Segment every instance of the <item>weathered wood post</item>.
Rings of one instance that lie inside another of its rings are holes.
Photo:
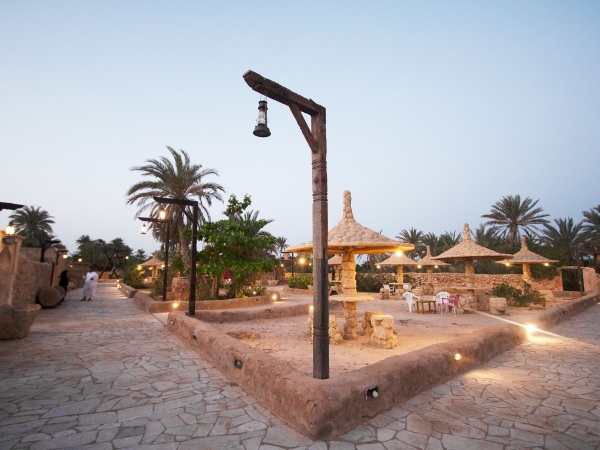
[[[313,338],[313,378],[324,379],[329,378],[329,348],[328,325],[329,314],[328,303],[328,282],[327,278],[328,260],[328,210],[327,187],[327,170],[326,155],[327,151],[326,132],[326,112],[325,108],[254,72],[249,71],[242,75],[249,87],[265,96],[288,106],[297,122],[312,152],[312,177],[311,181],[313,197],[313,284],[314,288],[313,303],[314,309]],[[309,129],[302,112],[311,116],[311,127]]]

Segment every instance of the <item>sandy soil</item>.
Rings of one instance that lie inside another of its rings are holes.
[[[538,311],[529,311],[525,308],[510,307],[509,316],[491,316],[484,313],[464,314],[425,314],[409,313],[404,300],[377,300],[358,304],[357,309],[359,322],[358,331],[358,341],[344,341],[339,345],[330,345],[330,375],[334,375],[353,371],[392,356],[408,353],[430,345],[447,341],[486,327],[498,324],[503,319],[525,324],[534,319]],[[260,349],[278,359],[290,362],[301,372],[312,375],[312,349],[306,315],[280,319],[264,319],[245,322],[210,324],[216,328],[237,338],[242,342],[252,347]],[[370,344],[368,337],[362,335],[362,319],[366,310],[378,310],[394,316],[395,328],[400,346],[391,350],[381,349]],[[341,308],[337,302],[331,302],[330,313],[336,315],[338,326],[343,335],[344,320]],[[282,297],[282,302],[291,303],[312,303],[312,297],[295,295]],[[550,307],[561,302],[554,302]],[[376,295],[364,293],[360,295]]]

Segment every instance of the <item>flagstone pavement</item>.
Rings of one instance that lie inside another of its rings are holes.
[[[114,285],[100,284],[93,302],[79,302],[80,291],[71,292],[61,308],[40,311],[28,338],[16,341],[0,341],[0,449],[154,449],[175,450],[204,449],[269,450],[280,449],[347,450],[445,449],[449,450],[568,449],[600,449],[600,304],[555,328],[553,332],[561,336],[538,336],[482,366],[418,396],[381,414],[331,442],[314,442],[289,428],[174,336],[165,331],[157,317],[142,312],[120,294]]]

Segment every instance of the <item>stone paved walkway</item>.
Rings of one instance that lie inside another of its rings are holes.
[[[538,336],[481,367],[421,395],[378,416],[332,442],[313,442],[285,425],[175,337],[165,332],[161,322],[137,309],[112,286],[101,285],[93,302],[78,302],[80,291],[70,292],[68,301],[58,309],[41,311],[28,338],[17,341],[0,341],[0,449],[120,449],[124,448],[177,450],[200,449],[272,450],[276,449],[345,450],[445,449],[450,450],[487,449],[600,449],[600,330],[600,306],[596,306],[556,328],[554,332],[571,339]]]

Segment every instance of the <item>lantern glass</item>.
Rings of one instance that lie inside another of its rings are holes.
[[[258,137],[267,137],[271,135],[271,133],[267,125],[268,124],[267,111],[267,100],[260,100],[258,110],[259,110],[259,114],[257,119],[255,128],[253,134]]]
[[[161,220],[165,220],[166,218],[166,211],[162,210],[159,213],[159,219]]]
[[[67,254],[63,254],[62,258],[63,256],[63,259],[67,259],[68,257],[68,255]]]
[[[142,232],[140,233],[145,235],[147,232],[146,224],[143,224],[141,231]]]
[[[15,233],[15,227],[11,224],[10,224],[6,227],[5,232],[5,234],[8,236],[13,236]]]

